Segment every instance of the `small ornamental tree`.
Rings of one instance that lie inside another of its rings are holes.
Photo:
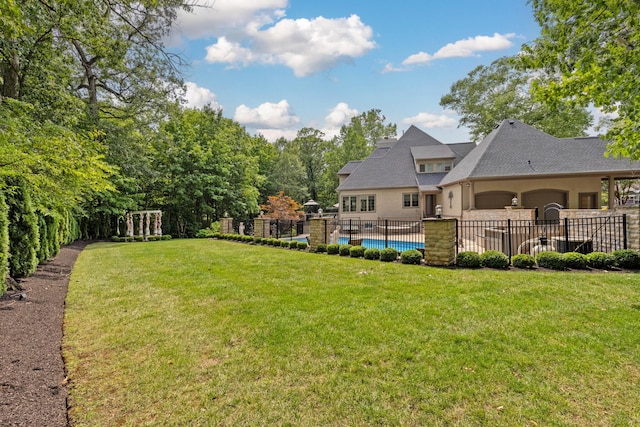
[[[274,219],[289,221],[298,221],[304,214],[302,210],[303,206],[288,196],[285,196],[283,191],[281,191],[275,196],[269,196],[266,204],[260,205],[260,208],[265,212],[265,216]]]

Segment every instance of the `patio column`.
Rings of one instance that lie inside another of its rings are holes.
[[[613,176],[609,176],[608,179],[608,208],[612,210],[615,206],[615,179]]]
[[[467,183],[469,202],[469,210],[471,210],[475,209],[475,197],[474,184],[473,182],[469,182]]]

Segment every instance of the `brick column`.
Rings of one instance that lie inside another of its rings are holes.
[[[310,247],[312,251],[315,251],[319,243],[328,243],[327,238],[328,218],[312,218],[310,221]]]
[[[233,224],[233,219],[231,218],[221,218],[220,221],[221,229],[221,233],[229,234],[233,234],[234,233]]]
[[[270,229],[269,231],[270,223],[270,218],[254,218],[254,237],[262,237],[260,238],[270,237]]]
[[[447,266],[455,264],[456,252],[456,219],[424,219],[423,224],[425,243],[425,264],[435,266]]]

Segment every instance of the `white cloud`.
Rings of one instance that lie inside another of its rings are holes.
[[[182,11],[178,14],[174,37],[192,39],[215,37],[236,33],[247,34],[284,16],[284,10],[288,5],[288,0],[253,0],[249,1],[227,0],[196,0],[195,5],[190,13]]]
[[[439,49],[436,53],[432,54],[421,52],[409,56],[403,62],[404,65],[425,64],[437,59],[441,59],[461,57],[468,57],[476,55],[477,52],[492,51],[507,49],[513,45],[512,39],[516,37],[515,33],[504,34],[494,33],[494,36],[476,36],[450,43]]]
[[[388,63],[387,63],[381,71],[382,74],[384,74],[392,72],[401,72],[408,71],[408,68],[396,67],[392,65],[394,64]]]
[[[343,102],[341,102],[331,109],[329,114],[325,118],[325,126],[328,128],[339,128],[343,125],[348,123],[352,117],[358,116],[358,110],[349,108],[349,105]]]
[[[248,49],[241,47],[240,44],[230,42],[224,37],[220,37],[217,43],[209,46],[206,49],[207,53],[205,59],[208,62],[213,63],[217,62],[233,64],[239,64],[246,65],[254,60],[254,54]]]
[[[272,26],[264,30],[255,29],[251,36],[230,42],[227,37],[220,37],[217,42],[207,48],[206,61],[225,63],[237,66],[245,66],[252,62],[267,64],[283,64],[292,69],[297,77],[307,76],[335,66],[340,63],[348,63],[357,57],[363,56],[376,46],[372,38],[373,33],[372,28],[363,24],[358,15],[352,15],[348,18],[329,19],[322,17],[311,19],[282,19]]]
[[[301,121],[293,112],[286,100],[281,100],[278,104],[266,102],[255,108],[251,108],[243,104],[237,107],[234,116],[234,120],[248,127],[262,129],[285,129],[293,126]]]
[[[185,82],[186,90],[184,97],[187,101],[188,107],[195,108],[201,108],[205,106],[210,106],[214,109],[222,108],[222,106],[218,103],[216,95],[207,88],[200,87],[196,84],[192,82]]]
[[[278,138],[282,137],[290,141],[296,138],[298,130],[294,129],[257,129],[256,133],[262,135],[267,141],[271,142],[275,142]]]
[[[407,124],[411,124],[420,126],[428,129],[435,128],[454,127],[457,125],[457,121],[453,118],[445,114],[434,114],[422,112],[415,116],[403,119],[401,123]]]

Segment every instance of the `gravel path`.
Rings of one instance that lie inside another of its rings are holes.
[[[77,242],[62,248],[57,256],[47,263],[39,266],[36,273],[20,282],[26,291],[18,293],[9,293],[0,298],[0,426],[28,426],[32,427],[45,426],[49,427],[68,426],[67,409],[67,398],[68,392],[64,362],[61,354],[64,307],[71,270],[80,251],[86,246],[87,242]]]

